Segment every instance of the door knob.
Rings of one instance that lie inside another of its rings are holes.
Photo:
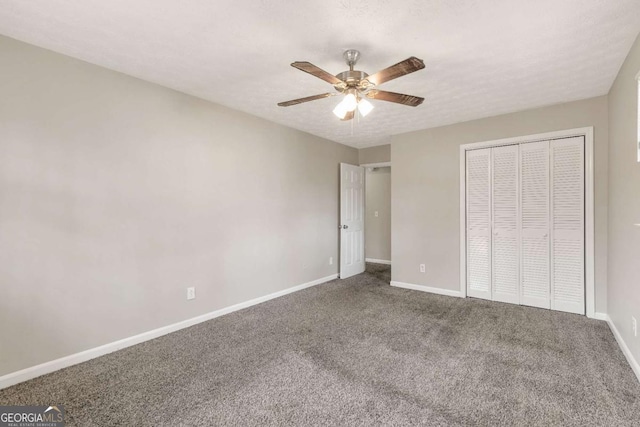
[[[343,225],[343,229],[348,229],[348,225]]]

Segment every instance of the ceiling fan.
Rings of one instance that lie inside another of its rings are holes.
[[[343,56],[350,70],[333,75],[308,62],[293,62],[291,66],[321,79],[333,85],[338,93],[325,93],[278,103],[278,106],[285,107],[321,99],[340,94],[345,94],[344,99],[337,105],[333,111],[335,115],[344,121],[353,119],[356,109],[364,117],[373,109],[373,105],[364,98],[386,101],[414,107],[420,105],[425,98],[415,96],[379,90],[375,87],[383,83],[425,68],[424,61],[415,57],[411,57],[396,64],[370,75],[362,71],[353,70],[360,56],[360,52],[351,48],[344,52]]]

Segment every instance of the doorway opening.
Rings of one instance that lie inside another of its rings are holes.
[[[381,167],[366,167],[365,172],[365,253],[367,262],[391,265],[391,166],[383,166]]]
[[[391,250],[391,163],[364,165],[365,169],[365,257],[367,268],[367,272],[379,277],[386,282],[390,282],[391,278],[392,257]]]
[[[347,278],[365,271],[376,276],[389,284],[391,279],[391,162],[367,164],[356,166],[341,163],[340,232],[340,278]]]

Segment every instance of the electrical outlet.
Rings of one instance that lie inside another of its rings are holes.
[[[375,211],[374,214],[375,217],[379,217],[379,212],[377,211]]]
[[[637,337],[637,325],[636,318],[632,316],[632,328],[634,336],[635,337]]]
[[[329,257],[329,265],[333,265],[333,257]]]
[[[426,272],[426,268],[425,264],[420,264],[420,271],[421,273],[425,273]]]
[[[190,300],[195,299],[195,287],[188,287],[187,290],[187,300]]]

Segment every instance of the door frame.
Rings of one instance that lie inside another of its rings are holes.
[[[579,136],[584,136],[585,140],[585,282],[586,314],[587,318],[596,318],[595,307],[595,266],[594,199],[594,127],[589,127],[579,128],[486,141],[460,145],[460,292],[462,297],[467,297],[466,244],[466,151],[478,149],[563,138]]]

